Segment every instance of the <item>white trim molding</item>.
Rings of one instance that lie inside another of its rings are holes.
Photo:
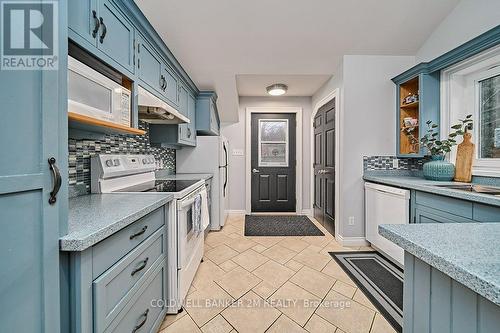
[[[251,113],[296,113],[296,186],[296,212],[302,212],[302,136],[303,132],[302,121],[302,107],[247,107],[245,111],[245,129],[246,127],[245,139],[245,206],[247,214],[251,214],[251,139]]]
[[[338,242],[344,247],[353,247],[366,246],[370,246],[370,244],[366,239],[365,237],[344,237],[341,235],[335,236],[335,237],[337,241]]]
[[[244,210],[226,210],[227,214],[230,215],[245,215],[246,213],[246,211]]]
[[[310,122],[311,137],[310,138],[310,159],[311,163],[310,186],[310,198],[311,216],[313,215],[314,209],[314,167],[313,169],[314,161],[314,119],[320,107],[321,107],[330,101],[335,98],[335,177],[335,214],[334,218],[335,234],[336,239],[341,239],[342,227],[340,221],[340,178],[340,151],[341,134],[340,118],[341,116],[340,112],[339,87],[326,96],[315,105],[312,112]]]

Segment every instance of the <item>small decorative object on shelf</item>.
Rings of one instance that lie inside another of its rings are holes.
[[[428,121],[426,122],[427,128],[427,133],[420,139],[420,143],[427,148],[429,154],[431,155],[432,161],[425,163],[423,167],[423,171],[425,179],[440,181],[449,181],[454,179],[455,173],[455,166],[451,163],[444,160],[446,154],[450,152],[453,146],[457,145],[456,138],[461,135],[462,136],[467,133],[467,129],[472,128],[472,115],[467,115],[465,119],[461,120],[458,124],[451,126],[452,131],[446,140],[439,140],[439,134],[437,131],[438,125]]]
[[[416,94],[409,93],[408,96],[405,97],[403,101],[403,104],[411,104],[417,102],[418,102],[419,98],[419,96],[420,95]]]

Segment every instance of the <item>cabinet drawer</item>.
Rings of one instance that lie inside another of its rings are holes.
[[[474,222],[473,220],[465,218],[455,215],[447,213],[443,211],[419,205],[416,205],[415,210],[415,223],[467,223]]]
[[[475,221],[482,222],[500,222],[500,207],[486,205],[482,204],[474,203],[473,206],[473,218]]]
[[[434,194],[423,192],[417,191],[415,195],[416,195],[415,203],[421,205],[425,206],[441,211],[469,219],[472,219],[472,202],[462,200]]]
[[[155,266],[158,261],[164,260],[165,246],[165,235],[164,230],[162,227],[135,249],[117,263],[93,282],[95,325],[97,332],[102,332],[106,328],[128,301],[127,295],[133,293],[143,281],[146,274]]]
[[[107,333],[117,333],[130,332],[145,333],[150,332],[164,311],[165,307],[163,303],[166,298],[165,287],[165,264],[163,263],[154,270],[153,274],[148,274],[148,278],[132,299],[105,331]]]
[[[113,265],[120,259],[151,235],[162,226],[165,224],[165,216],[164,207],[161,207],[138,220],[132,224],[99,243],[93,247],[93,279],[95,279]]]

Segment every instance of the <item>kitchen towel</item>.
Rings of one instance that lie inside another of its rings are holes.
[[[203,189],[201,193],[202,202],[201,215],[202,230],[204,230],[209,226],[210,222],[209,212],[208,207],[208,197],[207,190]]]
[[[194,232],[199,233],[203,230],[202,227],[202,221],[201,223],[202,217],[202,198],[201,194],[198,194],[194,199],[193,209],[192,213],[193,225]]]

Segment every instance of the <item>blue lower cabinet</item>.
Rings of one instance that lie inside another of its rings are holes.
[[[473,220],[469,219],[459,216],[455,215],[439,210],[423,206],[417,205],[414,210],[415,210],[414,215],[414,222],[417,223],[457,223],[461,222],[465,223],[470,222],[474,222]]]
[[[199,94],[197,99],[196,112],[196,130],[199,135],[211,135],[216,136],[220,135],[220,120],[217,107],[217,93],[209,91],[204,91]]]
[[[167,262],[166,256],[167,246],[167,235],[166,222],[169,208],[166,204],[118,232],[84,251],[70,253],[69,265],[70,287],[70,303],[72,316],[71,327],[71,332],[79,333],[126,332],[156,332],[162,321],[167,310],[164,302],[154,303],[155,300],[166,300]]]

